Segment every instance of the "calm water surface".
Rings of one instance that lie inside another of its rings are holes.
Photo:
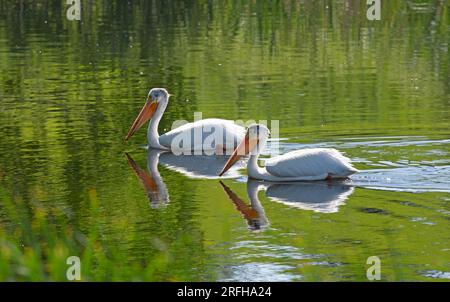
[[[449,66],[450,14],[449,1],[383,1],[382,21],[370,22],[365,17],[365,1],[83,1],[82,22],[66,21],[63,1],[22,2],[0,1],[0,280],[66,280],[66,257],[74,255],[81,257],[83,280],[260,281],[309,281],[366,280],[367,258],[375,255],[381,259],[383,280],[450,280],[450,85]],[[280,120],[280,151],[316,147],[336,147],[352,159],[361,173],[342,183],[271,184],[248,180],[244,169],[237,169],[221,181],[214,176],[227,158],[177,157],[167,153],[147,152],[145,130],[139,131],[128,144],[122,140],[151,87],[166,87],[173,96],[160,125],[160,133],[170,129],[174,120],[192,120],[196,111],[205,117],[247,120]]]

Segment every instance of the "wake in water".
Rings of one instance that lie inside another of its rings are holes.
[[[360,169],[359,173],[352,175],[345,185],[373,189],[419,193],[426,192],[450,192],[450,160],[448,157],[447,149],[450,144],[450,139],[434,140],[428,140],[423,137],[378,137],[368,141],[367,138],[355,139],[354,137],[351,142],[346,139],[338,142],[326,142],[313,144],[303,145],[288,143],[281,141],[277,142],[280,146],[283,153],[293,149],[304,148],[331,147],[341,149],[350,153],[357,148],[359,153],[364,152],[363,156],[354,157],[353,160],[356,164],[360,163],[366,166],[373,166],[375,169]],[[394,162],[383,159],[384,154],[402,154],[402,157]],[[408,156],[413,156],[416,161],[409,160]],[[415,147],[413,153],[407,147]],[[432,160],[426,160],[431,156]],[[422,157],[422,161],[416,159]]]
[[[399,168],[366,170],[352,176],[350,184],[359,187],[364,187],[374,189],[420,193],[421,192],[450,192],[450,166],[438,166],[434,167],[424,166],[410,166]]]

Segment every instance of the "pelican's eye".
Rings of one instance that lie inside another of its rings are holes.
[[[160,93],[158,92],[152,92],[151,97],[151,98],[153,101],[157,101],[157,102],[159,101],[158,97],[159,99]]]

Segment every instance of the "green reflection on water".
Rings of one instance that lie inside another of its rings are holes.
[[[337,213],[320,213],[292,208],[272,201],[260,192],[259,197],[270,225],[261,232],[252,232],[217,180],[193,179],[160,165],[159,169],[171,200],[166,207],[151,208],[144,190],[125,159],[124,152],[128,150],[142,170],[146,169],[146,153],[138,147],[145,143],[145,131],[141,130],[127,145],[122,140],[150,87],[167,87],[173,96],[160,125],[160,131],[169,129],[176,119],[192,120],[194,112],[199,111],[206,117],[249,120],[280,120],[280,136],[292,143],[348,142],[390,140],[382,137],[400,136],[410,140],[435,140],[437,144],[388,146],[364,144],[343,146],[346,154],[357,161],[356,166],[361,169],[384,167],[386,163],[412,162],[422,166],[448,165],[449,144],[441,142],[450,135],[449,88],[449,1],[383,1],[381,22],[369,22],[365,16],[365,1],[83,1],[82,22],[66,21],[64,1],[0,1],[0,280],[65,280],[66,256],[81,256],[83,280],[245,280],[253,278],[284,280],[365,280],[366,258],[377,254],[382,260],[383,280],[435,280],[423,276],[426,271],[450,272],[449,193],[415,193],[384,191],[357,188]],[[227,179],[225,183],[241,200],[249,203],[245,183]]]

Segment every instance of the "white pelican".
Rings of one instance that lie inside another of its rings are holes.
[[[219,175],[223,175],[234,163],[242,157],[251,153],[247,166],[248,176],[251,178],[269,181],[302,181],[321,180],[339,178],[345,178],[352,174],[359,172],[351,164],[349,159],[336,150],[329,148],[318,148],[292,151],[280,156],[274,157],[267,160],[264,168],[260,168],[257,163],[258,156],[270,133],[267,126],[255,124],[248,127],[245,137],[230,157]]]
[[[236,124],[232,121],[221,119],[206,119],[185,124],[160,136],[158,132],[158,126],[162,116],[168,104],[170,96],[166,89],[160,88],[154,88],[149,91],[146,102],[131,127],[125,139],[128,140],[146,121],[150,120],[147,136],[150,149],[151,148],[166,150],[172,150],[173,145],[182,150],[201,150],[205,151],[212,150],[216,151],[221,150],[233,149],[241,141],[245,134],[245,128]],[[217,138],[211,141],[211,137],[212,133],[217,133]],[[182,138],[188,138],[183,141]]]

